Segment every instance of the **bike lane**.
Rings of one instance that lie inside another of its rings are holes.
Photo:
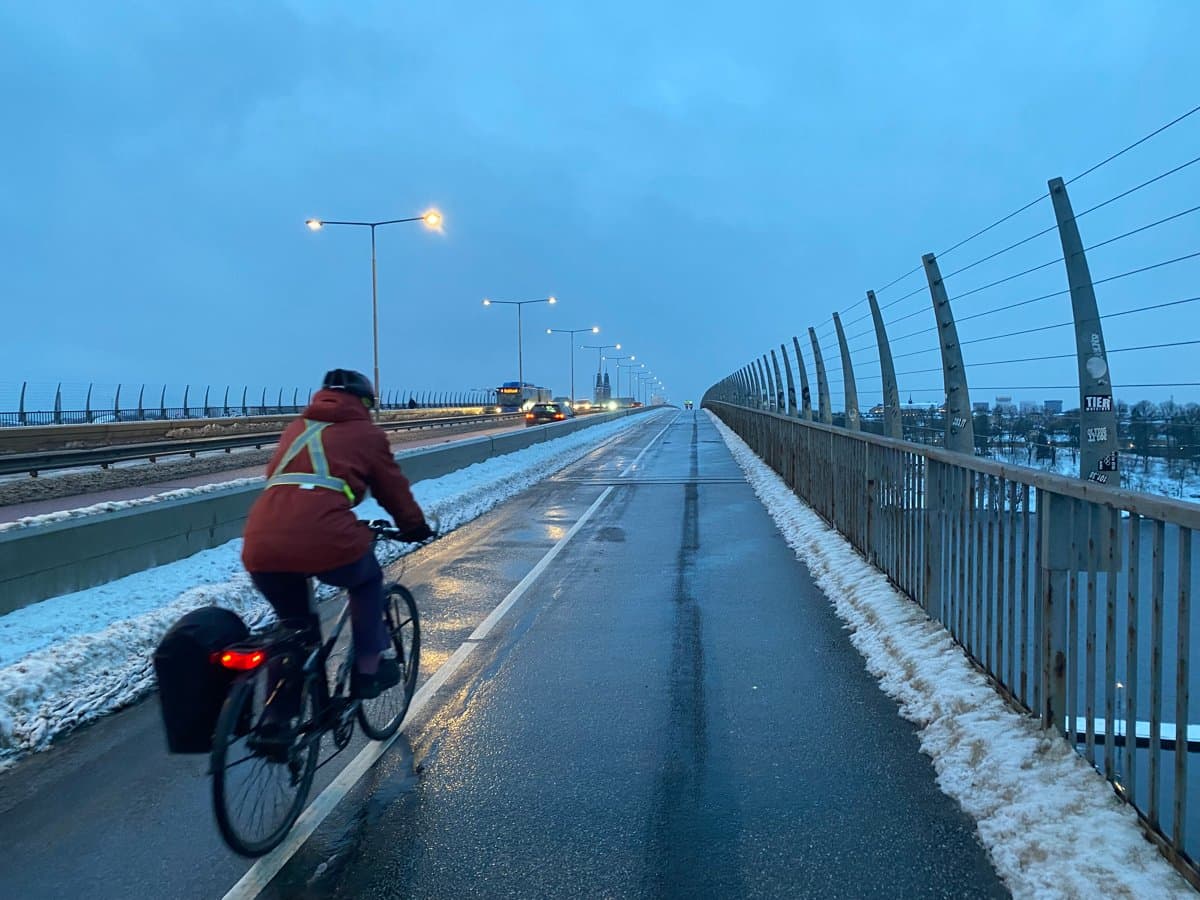
[[[76,896],[126,898],[132,894],[179,897],[221,897],[242,877],[251,864],[230,852],[221,841],[212,816],[206,756],[171,756],[166,753],[156,698],[152,698],[105,718],[0,773],[0,895],[27,898]],[[423,624],[422,682],[428,681],[512,587],[516,585],[604,489],[549,481],[530,489],[388,569],[413,587]],[[627,466],[671,417],[650,415],[563,471],[603,477]],[[319,772],[313,790],[314,798],[367,743],[358,732],[352,746]],[[413,764],[404,739],[395,744],[367,779]],[[338,603],[326,603],[322,612],[336,615]],[[364,815],[372,806],[350,812]]]
[[[919,752],[916,736],[865,669],[828,602],[783,540],[704,413],[681,414],[627,479],[565,471],[554,479],[566,486],[613,489],[604,503],[422,714],[405,726],[409,753],[378,766],[300,849],[262,894],[267,897],[661,897],[1006,897],[969,820],[936,786],[931,762]]]

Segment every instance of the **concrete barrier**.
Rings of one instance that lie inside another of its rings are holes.
[[[21,453],[136,444],[167,439],[169,434],[185,439],[189,437],[249,435],[282,431],[296,415],[276,415],[212,418],[158,419],[142,421],[108,422],[35,426],[15,426],[0,428],[0,453]],[[385,423],[408,422],[478,412],[483,408],[477,405],[469,407],[385,410],[380,413],[380,421]]]
[[[43,525],[0,532],[0,615],[41,600],[103,584],[132,573],[168,563],[220,545],[241,536],[245,518],[262,486],[250,485]],[[396,457],[411,482],[433,479],[479,462],[642,410],[634,410],[596,415],[495,436],[469,439],[438,447],[407,450]]]

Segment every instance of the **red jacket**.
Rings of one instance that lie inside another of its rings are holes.
[[[331,477],[344,481],[354,495],[353,504],[345,492],[326,488],[308,488],[293,484],[267,486],[252,506],[246,525],[242,558],[248,572],[296,572],[315,575],[357,561],[372,548],[372,533],[360,523],[352,508],[370,492],[402,531],[420,526],[425,518],[392,454],[385,432],[374,424],[360,398],[342,391],[321,389],[301,416],[287,427],[267,468],[267,477],[285,473],[314,473],[314,465],[307,446],[278,472],[280,462],[311,421],[332,423],[319,434]]]

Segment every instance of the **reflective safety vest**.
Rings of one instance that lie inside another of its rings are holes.
[[[303,489],[326,488],[345,494],[352,507],[356,502],[354,492],[346,481],[331,475],[322,442],[322,432],[330,423],[305,420],[305,429],[295,440],[282,457],[274,475],[267,481],[266,488],[284,485],[296,485]],[[306,449],[308,450],[313,468],[313,472],[283,472],[287,465]]]

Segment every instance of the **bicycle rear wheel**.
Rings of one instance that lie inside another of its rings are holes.
[[[385,618],[401,672],[401,682],[373,699],[362,701],[359,707],[359,720],[365,733],[374,740],[383,740],[392,736],[400,726],[411,702],[418,674],[420,647],[420,629],[416,603],[411,593],[403,585],[393,584],[385,589]]]
[[[210,761],[214,810],[220,832],[232,850],[247,857],[261,856],[280,844],[304,808],[313,779],[319,752],[321,731],[318,727],[315,682],[310,678],[304,686],[298,723],[294,722],[295,738],[277,754],[265,754],[253,745],[262,723],[265,704],[273,689],[265,665],[235,681],[224,704],[217,725]]]

